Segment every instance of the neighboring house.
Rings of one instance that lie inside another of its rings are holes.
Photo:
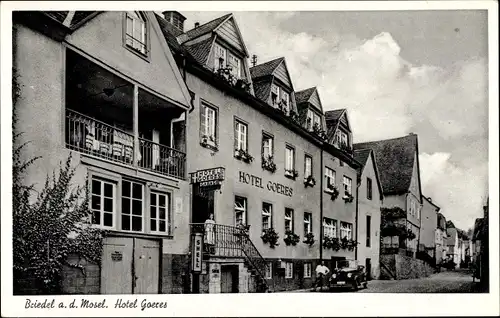
[[[441,264],[447,257],[446,252],[447,248],[446,241],[447,237],[446,226],[446,218],[442,214],[438,212],[437,215],[437,221],[435,235],[435,239],[436,253],[435,251],[436,259],[436,264]]]
[[[422,204],[421,193],[421,188],[418,152],[418,139],[416,134],[410,134],[403,137],[385,140],[361,143],[353,145],[355,150],[368,149],[373,149],[377,161],[377,165],[383,190],[384,199],[383,204],[383,208],[398,208],[402,210],[404,214],[396,221],[414,234],[416,238],[403,238],[400,236],[387,236],[383,238],[382,253],[386,247],[388,253],[394,251],[403,252],[409,256],[415,257],[420,229],[421,208]]]
[[[342,150],[326,142],[324,137],[325,122],[318,90],[296,93],[284,58],[275,59],[249,68],[248,52],[234,16],[227,14],[189,30],[184,30],[184,17],[174,10],[156,16],[192,96],[193,106],[188,115],[187,135],[191,138],[187,151],[191,154],[187,163],[187,170],[195,176],[203,176],[203,170],[219,171],[215,185],[193,180],[191,220],[193,233],[213,214],[215,223],[213,246],[205,252],[200,278],[200,293],[247,292],[289,290],[311,287],[315,277],[314,269],[321,259],[327,259],[330,269],[333,264],[331,256],[354,259],[355,249],[346,246],[335,251],[323,249],[323,234],[355,240],[355,222],[356,200],[355,186],[357,163],[352,157],[352,151]],[[317,130],[307,130],[307,121],[298,114],[301,109],[316,109]],[[331,189],[326,184],[337,187],[340,195],[335,201],[330,200]],[[278,235],[276,243],[272,238],[273,231]],[[307,242],[305,237],[312,237],[314,241]]]
[[[419,244],[419,252],[424,252],[433,258],[434,263],[436,259],[436,248],[435,235],[437,228],[438,218],[438,214],[440,207],[435,204],[430,197],[422,196],[423,200],[423,206],[422,206],[420,231]]]
[[[380,233],[381,209],[383,200],[382,187],[380,181],[374,152],[370,149],[354,150],[354,156],[355,160],[362,164],[362,168],[358,169],[358,209],[357,236],[359,243],[357,253],[357,258],[361,263],[365,265],[370,278],[378,278],[380,274],[379,255],[380,257]]]
[[[480,280],[481,286],[485,292],[489,292],[489,198],[488,198],[485,206],[483,206],[483,218],[477,218],[475,221],[472,238],[473,245],[475,250],[474,253],[474,266],[476,270],[476,275]]]
[[[91,275],[76,279],[70,277],[82,275],[76,267],[63,270],[63,293],[137,294],[178,293],[186,292],[188,272],[182,265],[188,261],[189,231],[189,185],[186,181],[186,136],[184,128],[187,111],[190,107],[190,96],[153,12],[138,11],[121,12],[63,11],[37,12],[19,11],[13,13],[13,32],[14,64],[22,92],[16,107],[19,120],[18,130],[23,133],[21,142],[30,141],[24,152],[26,159],[41,156],[27,172],[26,182],[35,184],[37,189],[44,185],[45,177],[58,169],[60,161],[72,154],[73,165],[77,168],[72,184],[84,186],[88,177],[91,195],[90,204],[93,225],[108,230],[109,234],[104,241],[102,264]],[[71,262],[77,267],[81,260],[72,257]]]
[[[451,221],[447,221],[447,235],[446,244],[447,248],[446,252],[447,256],[447,260],[452,260],[455,264],[455,268],[458,268],[460,266],[461,254],[461,246],[458,232],[454,225]]]

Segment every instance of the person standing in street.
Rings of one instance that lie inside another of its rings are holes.
[[[326,265],[325,267],[325,263],[323,260],[320,265],[319,263],[315,270],[316,274],[316,280],[314,284],[314,290],[315,292],[317,288],[319,284],[320,286],[320,291],[324,290],[323,289],[324,281],[326,277],[326,276],[330,271]]]

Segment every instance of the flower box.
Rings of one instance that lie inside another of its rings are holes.
[[[251,163],[254,159],[248,152],[242,149],[235,149],[234,156],[236,159],[241,160],[247,163]]]
[[[309,187],[307,186],[314,187],[316,183],[316,182],[313,176],[311,175],[309,176],[308,177],[304,179],[304,183],[305,187]]]
[[[291,179],[295,180],[298,175],[298,171],[296,170],[291,170],[285,169],[285,177],[287,177]]]

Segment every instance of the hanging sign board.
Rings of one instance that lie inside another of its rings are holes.
[[[195,233],[194,236],[193,240],[192,255],[192,271],[195,273],[200,273],[202,270],[202,262],[203,240],[203,234],[201,233]]]
[[[201,170],[195,171],[197,172],[190,173],[190,183],[194,184],[207,182],[214,181],[221,181],[225,179],[225,168],[221,167],[216,167],[218,168],[213,168]]]

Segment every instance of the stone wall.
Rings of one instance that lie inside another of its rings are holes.
[[[61,277],[62,279],[62,294],[100,294],[100,269],[99,265],[88,262],[85,258],[75,254],[73,254],[68,256],[68,263],[76,265],[82,266],[84,270],[64,264]]]
[[[190,259],[188,255],[182,254],[162,254],[162,269],[161,273],[162,277],[162,289],[161,293],[166,294],[174,294],[189,293],[190,289],[190,274],[189,270],[190,264]]]
[[[385,265],[381,267],[381,279],[393,279],[391,272],[397,280],[406,279],[410,279],[426,277],[434,273],[434,269],[430,265],[425,262],[421,260],[398,254],[393,254],[389,255],[380,255],[380,262]],[[387,273],[388,269],[391,273]]]

